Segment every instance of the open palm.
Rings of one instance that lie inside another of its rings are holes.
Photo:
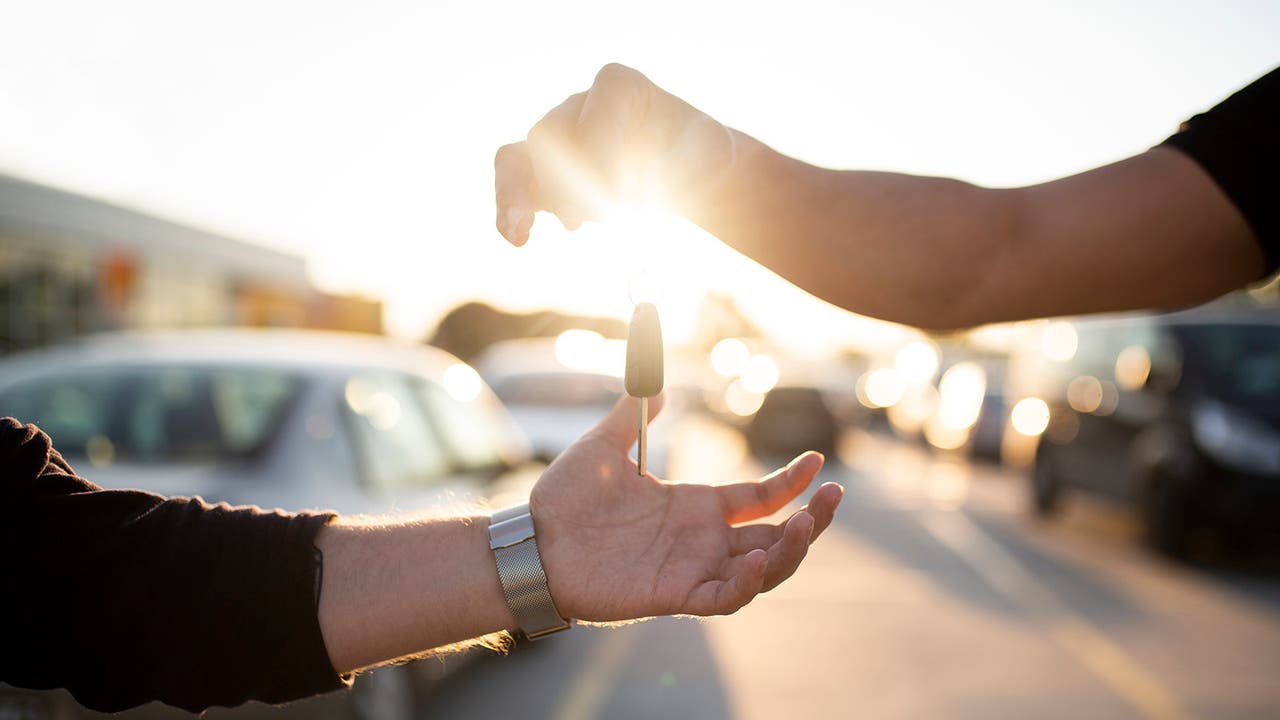
[[[540,478],[531,495],[531,509],[538,526],[538,542],[553,597],[562,615],[580,620],[608,621],[667,614],[715,615],[732,613],[790,576],[804,558],[809,544],[829,523],[844,491],[832,482],[816,491],[809,505],[778,524],[739,525],[777,512],[807,487],[824,462],[820,453],[807,453],[760,481],[721,486],[667,483],[651,475],[640,476],[628,453],[636,439],[638,402],[630,397],[622,399],[602,422],[563,453]]]

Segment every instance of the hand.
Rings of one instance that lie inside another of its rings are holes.
[[[575,229],[585,220],[598,218],[615,204],[652,201],[683,204],[705,195],[733,164],[734,142],[731,132],[715,120],[653,84],[646,76],[628,67],[612,63],[600,69],[590,90],[570,96],[530,130],[526,141],[500,147],[495,158],[497,226],[505,238],[517,247],[527,242],[535,211],[547,210],[556,214],[567,229]]]
[[[775,587],[794,572],[807,553],[808,545],[829,525],[844,489],[830,482],[818,489],[807,507],[793,514],[783,523],[733,526],[777,512],[807,487],[824,462],[821,454],[808,452],[760,481],[721,486],[667,483],[651,475],[641,476],[628,454],[637,437],[638,400],[625,396],[602,422],[576,442],[549,467],[532,490],[531,507],[537,526],[538,542],[553,599],[563,616],[587,621],[613,621],[671,614],[713,615],[734,613],[760,593]],[[660,400],[650,402],[651,416],[658,412]]]

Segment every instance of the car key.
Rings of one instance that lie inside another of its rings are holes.
[[[652,303],[643,302],[636,305],[630,324],[626,351],[625,388],[628,394],[640,399],[638,448],[638,472],[642,477],[647,471],[647,446],[648,398],[655,396],[662,390],[664,381],[664,355],[661,330],[657,310]]]

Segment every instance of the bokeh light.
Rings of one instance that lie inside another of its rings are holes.
[[[1013,408],[1011,414],[1011,421],[1014,428],[1018,433],[1030,437],[1040,436],[1048,426],[1050,417],[1050,412],[1046,403],[1039,398],[1033,397],[1021,399]]]
[[[1041,349],[1046,358],[1056,362],[1066,362],[1072,359],[1077,352],[1079,339],[1077,331],[1070,323],[1063,321],[1053,321],[1046,326],[1041,336]]]
[[[733,378],[742,373],[743,369],[750,357],[750,351],[742,340],[735,338],[725,338],[716,343],[710,354],[710,362],[713,369],[717,374],[727,378]]]
[[[763,403],[764,397],[763,393],[753,391],[747,388],[740,377],[729,384],[725,392],[725,404],[729,411],[741,417],[748,417],[757,412]]]
[[[979,417],[986,389],[986,374],[977,364],[970,362],[962,362],[951,367],[943,375],[939,384],[939,398],[938,419],[942,427],[954,430],[964,430],[973,425]]]
[[[905,393],[901,401],[889,408],[889,419],[894,428],[904,433],[909,434],[919,432],[927,421],[933,416],[937,408],[938,396],[937,391],[930,385],[924,385],[910,389]]]
[[[905,392],[905,384],[897,370],[893,368],[878,368],[860,377],[857,388],[859,400],[869,408],[883,408],[890,407],[900,402]]]
[[[1084,413],[1091,413],[1097,410],[1102,403],[1103,395],[1102,385],[1098,379],[1092,376],[1081,376],[1072,380],[1067,387],[1067,395],[1068,403],[1073,410]]]
[[[470,402],[479,396],[483,387],[483,383],[477,372],[469,366],[463,363],[455,363],[444,371],[442,380],[446,392],[455,399],[461,402]]]
[[[742,369],[740,378],[744,388],[752,392],[761,394],[766,393],[779,383],[780,373],[777,363],[770,356],[759,354],[749,358]]]
[[[1132,345],[1123,349],[1118,355],[1115,366],[1115,374],[1116,382],[1120,388],[1127,390],[1138,390],[1146,384],[1151,368],[1151,359],[1147,350],[1139,345]]]
[[[895,366],[908,382],[929,382],[938,369],[940,360],[939,353],[936,347],[930,342],[923,340],[916,340],[908,343],[898,350],[895,356]]]
[[[935,418],[926,423],[924,430],[925,440],[935,447],[945,450],[954,450],[963,447],[968,440],[969,434],[966,428],[956,428],[948,427]]]
[[[567,368],[577,370],[592,370],[603,365],[604,337],[597,332],[583,329],[569,329],[559,334],[554,344],[554,351],[557,361]]]

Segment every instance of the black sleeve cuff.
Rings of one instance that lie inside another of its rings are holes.
[[[1164,141],[1164,145],[1176,148],[1195,160],[1213,179],[1242,214],[1266,257],[1268,276],[1280,268],[1280,196],[1276,193],[1280,184],[1280,111],[1280,67],[1227,98],[1207,112],[1197,115],[1186,122],[1180,131]]]

